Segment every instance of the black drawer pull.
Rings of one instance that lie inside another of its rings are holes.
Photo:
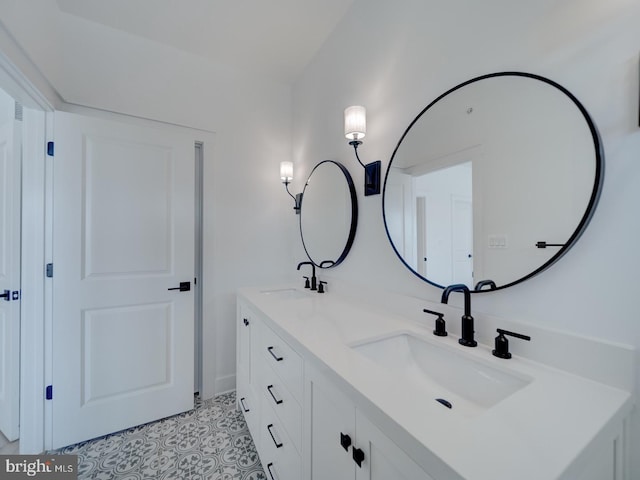
[[[245,413],[250,411],[251,410],[247,408],[245,404],[245,397],[244,397],[240,399],[240,401],[241,405]]]
[[[276,447],[276,448],[280,448],[284,445],[282,443],[278,443],[275,438],[271,429],[272,429],[274,425],[273,424],[269,424],[267,427],[267,428],[272,439]]]
[[[347,451],[351,445],[351,439],[349,435],[347,434],[340,433],[340,443],[346,452]]]
[[[278,357],[273,351],[274,347],[272,346],[271,346],[266,349],[269,351],[269,352],[273,357],[276,361],[281,361],[285,358],[281,357]]]
[[[271,470],[272,465],[273,467],[273,463],[269,463],[267,466],[267,469],[271,478],[271,480],[276,480],[276,477],[275,479],[272,471]]]
[[[352,452],[352,455],[353,459],[360,468],[362,467],[362,463],[364,460],[365,456],[364,452],[361,449],[357,448],[359,449],[354,448]]]
[[[274,394],[272,390],[274,387],[273,385],[269,385],[267,388],[275,403],[278,404],[278,405],[283,403],[283,400],[281,399],[277,399]]]
[[[245,326],[248,326],[249,324],[249,322],[247,318],[243,318],[243,322]]]

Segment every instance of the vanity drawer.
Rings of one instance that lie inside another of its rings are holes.
[[[262,417],[260,427],[261,460],[264,471],[268,480],[298,480],[302,478],[301,473],[301,457],[266,398],[262,397]]]
[[[303,378],[303,360],[291,347],[274,332],[263,323],[260,338],[260,349],[262,352],[265,364],[273,369],[298,402],[302,402]]]
[[[238,384],[236,397],[237,401],[237,406],[243,414],[245,421],[256,446],[258,449],[259,437],[259,426],[258,424],[260,416],[260,398],[250,386]]]
[[[280,378],[269,367],[265,365],[260,372],[259,390],[262,397],[261,401],[267,404],[275,414],[292,441],[298,451],[302,451],[302,410],[300,405]]]

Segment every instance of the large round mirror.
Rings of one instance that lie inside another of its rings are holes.
[[[552,265],[572,246],[584,230],[596,206],[603,179],[604,159],[597,129],[581,103],[561,85],[540,76],[517,72],[503,72],[474,78],[447,91],[426,107],[407,128],[394,151],[386,173],[383,196],[383,215],[388,236],[399,258],[420,278],[438,287],[461,283],[473,290],[505,288],[527,279]]]
[[[324,268],[329,268],[342,262],[347,255],[355,237],[358,213],[357,200],[354,184],[350,175],[346,168],[339,163],[331,160],[326,160],[317,164],[310,174],[303,191],[300,218],[300,228],[303,245],[310,260],[317,266]]]

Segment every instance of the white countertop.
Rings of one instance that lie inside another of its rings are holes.
[[[510,360],[499,359],[491,355],[492,347],[480,344],[475,348],[464,348],[457,343],[458,336],[434,337],[432,323],[421,324],[342,297],[335,293],[317,294],[290,286],[241,289],[238,295],[269,318],[271,327],[308,360],[315,361],[347,386],[371,410],[382,412],[394,430],[403,434],[394,439],[420,464],[422,458],[437,457],[462,478],[468,480],[524,480],[569,479],[574,473],[574,461],[588,454],[588,448],[599,434],[628,415],[632,407],[632,395],[628,392],[546,366],[514,355]],[[431,399],[417,394],[415,387],[388,372],[350,347],[368,339],[388,336],[397,332],[406,332],[445,347],[484,364],[532,380],[527,385],[488,409],[471,416],[461,415],[456,408],[449,410]]]

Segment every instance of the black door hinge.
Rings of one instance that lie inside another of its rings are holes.
[[[52,400],[53,396],[53,387],[52,385],[48,385],[46,388],[46,399],[48,400]]]
[[[54,155],[54,143],[55,142],[51,141],[47,143],[47,155],[53,157]]]
[[[46,277],[49,278],[53,278],[53,263],[48,263],[46,266]]]

